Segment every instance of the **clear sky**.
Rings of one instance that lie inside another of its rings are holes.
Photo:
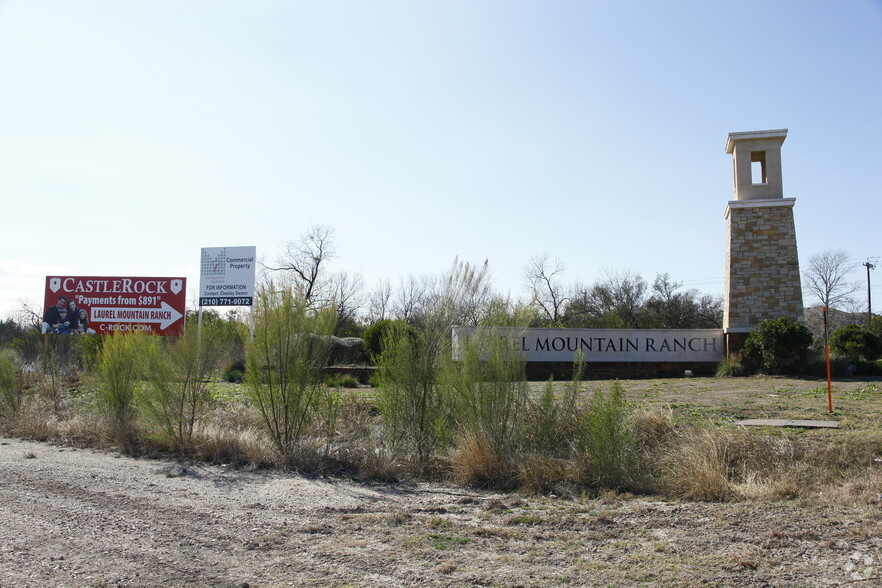
[[[845,248],[857,263],[881,254],[880,215],[882,144],[882,4],[879,0],[819,1],[439,1],[85,1],[0,0],[0,244],[0,318],[27,300],[41,304],[45,275],[185,276],[196,292],[200,247],[252,245],[269,259],[313,224],[335,226],[338,255],[332,269],[361,273],[368,289],[384,278],[441,273],[458,257],[479,263],[488,258],[496,289],[522,296],[522,269],[531,256],[545,253],[564,262],[567,281],[592,282],[605,269],[639,271],[650,283],[658,271],[709,293],[722,293],[725,252],[724,210],[733,193],[731,159],[723,150],[728,132],[788,128],[782,154],[785,197],[796,197],[795,220],[801,261],[828,248]],[[882,308],[882,270],[874,273],[874,306]],[[865,269],[859,266],[853,278],[866,282]]]

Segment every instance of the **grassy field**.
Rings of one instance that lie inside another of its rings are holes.
[[[630,399],[636,403],[660,409],[669,409],[679,417],[686,419],[704,419],[720,425],[735,423],[740,420],[761,418],[792,419],[837,420],[845,430],[879,430],[882,426],[882,381],[858,379],[845,381],[834,381],[832,385],[833,413],[829,413],[827,382],[823,380],[780,377],[758,376],[737,378],[692,378],[661,380],[641,380],[621,381]]]

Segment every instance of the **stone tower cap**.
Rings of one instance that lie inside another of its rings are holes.
[[[736,141],[750,140],[775,139],[780,138],[782,144],[786,138],[788,129],[779,129],[777,130],[769,130],[742,132],[737,132],[729,133],[726,144],[725,151],[728,154],[732,154],[734,150],[734,146]]]

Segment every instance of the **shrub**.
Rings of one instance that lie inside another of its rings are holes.
[[[628,405],[624,390],[618,381],[614,381],[607,394],[601,388],[595,392],[585,416],[579,440],[579,450],[589,458],[589,482],[603,487],[618,489],[629,487],[636,483],[637,463],[637,439],[632,411]]]
[[[2,404],[3,411],[13,416],[18,413],[21,403],[22,374],[15,354],[12,350],[6,349],[0,349],[0,400]]]
[[[281,457],[290,465],[304,435],[315,418],[322,392],[321,373],[329,353],[331,337],[335,324],[335,315],[330,309],[314,310],[309,308],[304,300],[296,297],[288,290],[275,292],[271,283],[259,293],[255,313],[254,339],[246,347],[247,366],[246,381],[247,389],[264,425]]]
[[[451,391],[456,423],[460,426],[460,433],[490,444],[490,448],[504,461],[511,458],[521,441],[524,410],[527,404],[528,390],[525,374],[525,363],[509,337],[501,336],[494,327],[480,327],[460,345],[457,360],[450,363],[445,371],[445,380]]]
[[[740,354],[730,354],[719,363],[716,373],[716,377],[737,377],[744,376],[747,371],[744,365]]]
[[[577,402],[585,369],[583,353],[579,352],[575,358],[572,379],[565,386],[562,394],[559,398],[555,396],[553,379],[549,379],[538,402],[532,405],[532,414],[527,421],[527,432],[529,439],[529,446],[540,455],[564,458],[571,452],[579,427],[580,416]]]
[[[812,339],[811,333],[806,326],[794,320],[782,317],[761,321],[747,337],[742,354],[748,362],[762,371],[769,374],[790,373],[798,372],[805,365]]]
[[[163,436],[178,448],[184,450],[191,448],[195,424],[202,418],[209,395],[208,380],[220,361],[219,339],[217,330],[211,326],[204,326],[200,334],[194,327],[188,328],[182,336],[162,339],[154,349],[149,362],[149,385],[143,388],[139,399],[146,414],[159,428]]]
[[[325,386],[331,388],[357,388],[359,383],[358,379],[354,376],[342,374],[334,374],[325,377],[324,382]]]
[[[535,407],[535,418],[531,428],[532,436],[532,445],[541,455],[554,455],[560,446],[559,442],[560,438],[558,433],[559,409],[554,392],[554,379],[549,379],[546,383],[543,393]]]
[[[104,339],[104,336],[96,334],[87,334],[76,337],[79,343],[80,353],[80,360],[84,369],[90,372],[95,370],[99,360]]]
[[[387,331],[383,351],[379,357],[379,370],[374,382],[378,386],[377,400],[387,433],[394,448],[413,457],[422,471],[428,469],[438,447],[450,435],[447,423],[447,412],[440,383],[441,357],[446,351],[446,341],[435,340],[425,332],[415,334],[399,325]]]
[[[223,380],[230,383],[241,383],[243,382],[246,370],[246,363],[244,359],[238,359],[227,364],[222,373]]]
[[[835,354],[855,362],[861,359],[872,360],[877,359],[879,352],[879,340],[876,335],[863,326],[853,324],[841,328],[832,333],[829,340],[830,349]]]
[[[384,345],[389,340],[389,336],[393,331],[398,332],[409,331],[413,334],[412,330],[404,321],[384,319],[373,324],[364,331],[363,338],[368,354],[372,361],[377,362],[384,351]]]
[[[135,446],[135,432],[134,423],[136,412],[135,397],[142,380],[146,357],[149,352],[149,345],[155,341],[144,336],[135,334],[116,334],[108,337],[103,344],[97,368],[100,382],[97,398],[98,406],[122,452],[133,453]]]

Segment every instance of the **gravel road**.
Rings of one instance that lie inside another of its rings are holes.
[[[879,585],[882,519],[878,505],[847,508],[800,507],[794,504],[682,504],[645,499],[566,500],[479,492],[436,485],[362,485],[340,481],[312,480],[285,473],[233,471],[223,467],[124,457],[105,452],[0,438],[0,586],[233,586],[342,585],[365,586],[437,585],[476,586],[609,585],[690,586],[700,584],[743,586],[782,585]]]

